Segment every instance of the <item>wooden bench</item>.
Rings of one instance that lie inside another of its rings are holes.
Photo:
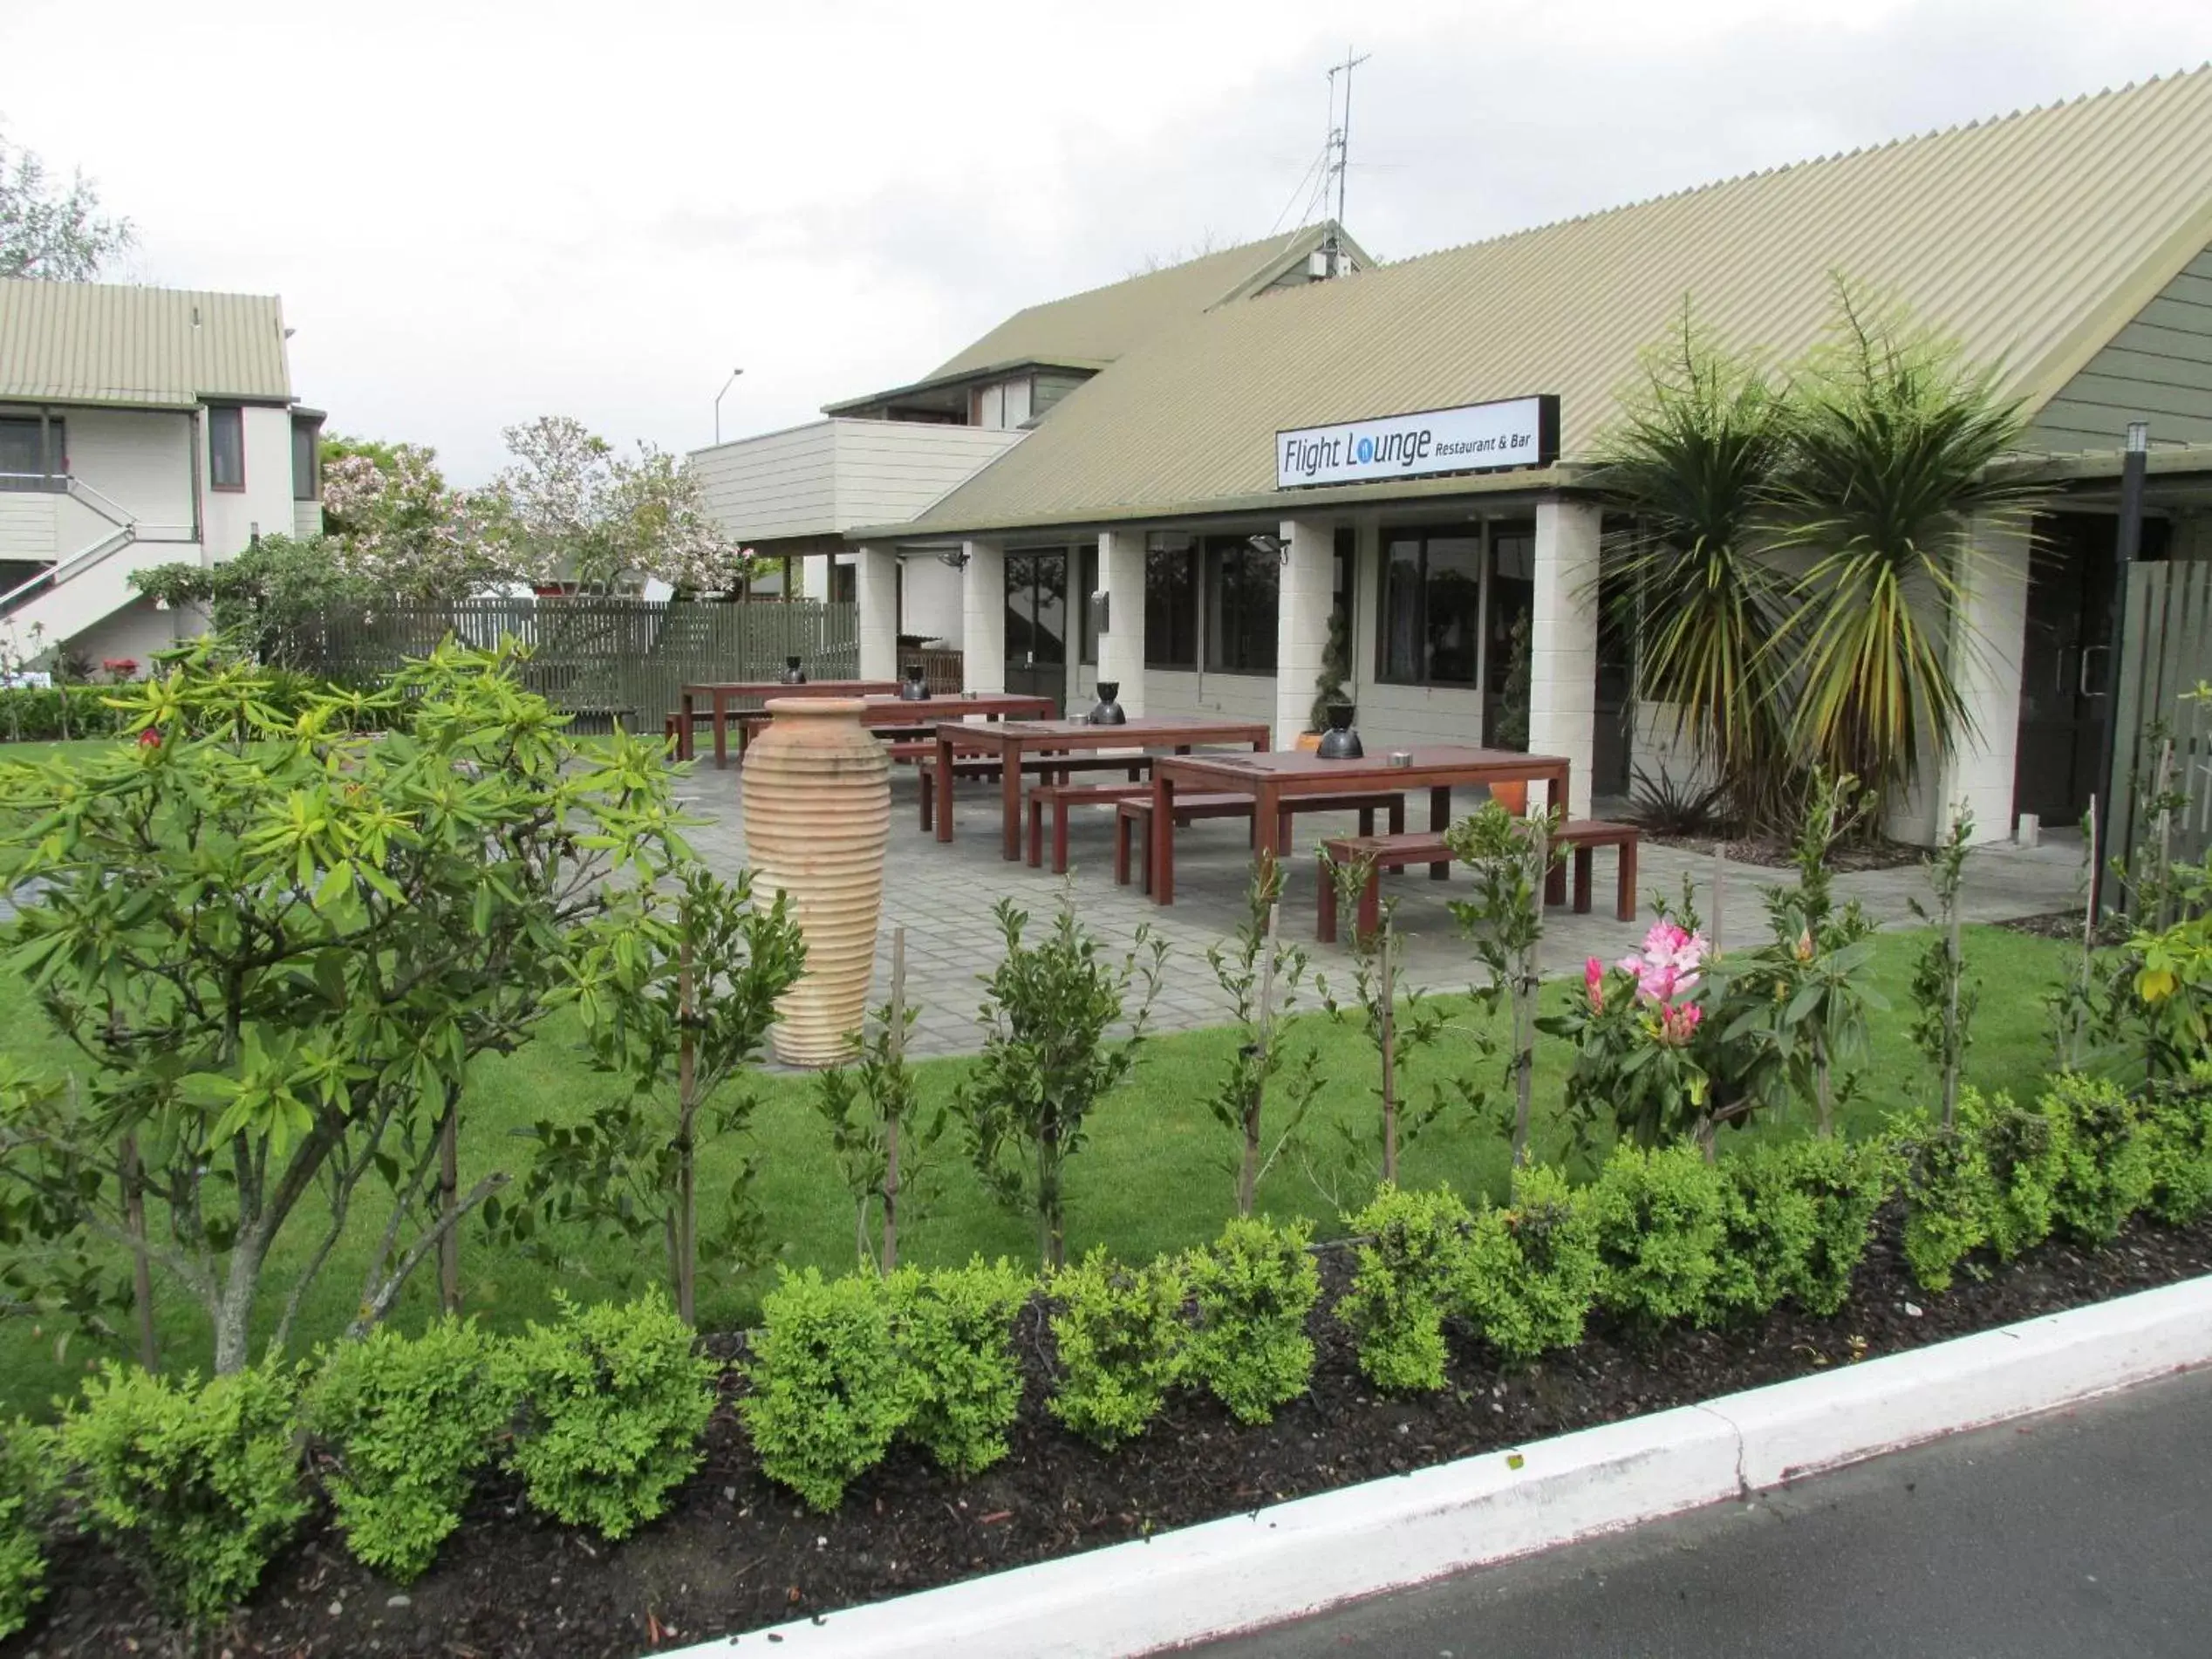
[[[1053,821],[1053,874],[1065,875],[1068,860],[1068,827],[1070,810],[1075,806],[1090,804],[1116,805],[1124,801],[1149,795],[1150,784],[1137,781],[1138,770],[1132,765],[1130,782],[1118,784],[1039,783],[1029,789],[1026,797],[1027,823],[1027,862],[1033,869],[1042,864],[1043,817],[1049,809]]]
[[[1291,822],[1296,814],[1310,812],[1358,811],[1362,836],[1372,836],[1376,809],[1385,810],[1393,833],[1403,830],[1404,799],[1403,793],[1378,791],[1287,797],[1281,801],[1276,844],[1286,847],[1291,839]],[[1142,891],[1151,891],[1149,851],[1152,803],[1149,789],[1142,795],[1120,802],[1116,807],[1115,871],[1116,884],[1128,884],[1133,856],[1142,862]],[[1178,827],[1202,818],[1253,816],[1255,802],[1251,795],[1230,792],[1178,794],[1174,802],[1174,818]],[[1252,841],[1259,840],[1254,821]]]
[[[1338,893],[1331,868],[1366,862],[1369,869],[1357,904],[1356,929],[1363,939],[1378,926],[1380,872],[1432,863],[1450,854],[1441,832],[1416,833],[1335,838],[1324,843],[1321,852],[1316,938],[1321,943],[1335,943],[1338,932]],[[1591,910],[1593,857],[1595,848],[1610,845],[1620,850],[1615,915],[1621,921],[1635,920],[1639,831],[1634,826],[1590,820],[1565,822],[1554,839],[1554,847],[1571,847],[1574,871],[1574,912],[1587,913]],[[1566,868],[1555,861],[1546,874],[1545,904],[1554,905],[1566,900]]]
[[[1150,758],[1145,755],[1065,754],[1031,755],[1021,762],[1021,772],[1051,784],[1065,783],[1074,772],[1123,772],[1133,782],[1149,771]],[[908,744],[890,745],[894,762],[911,759],[918,763],[920,824],[924,830],[932,829],[936,784],[934,737],[918,746],[923,753],[909,754],[900,753]],[[952,769],[955,781],[1000,778],[1002,767],[995,753],[986,755],[980,751],[969,751],[975,758],[956,760]],[[956,756],[963,751],[956,745]]]

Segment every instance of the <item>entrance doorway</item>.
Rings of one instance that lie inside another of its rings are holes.
[[[1009,693],[1048,697],[1059,705],[1066,697],[1069,618],[1068,550],[1056,548],[1007,553],[1006,559],[1005,685]]]
[[[2037,814],[2045,825],[2067,826],[2079,821],[2100,785],[2095,777],[2106,708],[2110,637],[2115,581],[2117,522],[2110,515],[2056,514],[2034,519],[2023,652],[2014,811]],[[2140,552],[2146,561],[2165,558],[2170,526],[2160,519],[2145,520]]]

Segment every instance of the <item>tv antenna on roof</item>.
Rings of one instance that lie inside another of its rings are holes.
[[[1334,155],[1329,167],[1335,177],[1336,190],[1335,223],[1341,228],[1344,221],[1346,181],[1348,162],[1348,141],[1352,72],[1373,54],[1353,55],[1353,49],[1348,45],[1346,60],[1327,69],[1329,85],[1331,121],[1328,145]],[[1341,115],[1337,98],[1339,73],[1343,76]]]

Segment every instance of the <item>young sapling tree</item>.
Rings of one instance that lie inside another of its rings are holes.
[[[1512,1157],[1515,1169],[1528,1164],[1545,888],[1550,870],[1560,856],[1555,840],[1565,814],[1556,807],[1539,815],[1518,817],[1494,801],[1451,828],[1446,841],[1456,857],[1473,871],[1473,898],[1452,901],[1450,907],[1488,975],[1486,982],[1473,988],[1474,1000],[1494,1020],[1501,1001],[1509,1014],[1511,1042],[1506,1079],[1513,1102]]]
[[[1004,1204],[1035,1217],[1042,1265],[1055,1272],[1065,1266],[1065,1164],[1084,1145],[1089,1114],[1126,1080],[1134,1067],[1159,982],[1166,944],[1140,925],[1129,951],[1115,960],[1076,919],[1071,890],[1063,889],[1052,926],[1033,945],[1024,937],[1030,917],[1003,898],[993,906],[1007,953],[987,983],[987,998],[977,1018],[986,1040],[974,1066],[955,1094],[955,1109],[966,1125],[970,1157],[980,1175]]]
[[[1277,927],[1283,876],[1279,864],[1264,854],[1255,863],[1247,893],[1247,914],[1231,943],[1209,946],[1208,962],[1232,1005],[1241,1039],[1226,1073],[1208,1103],[1218,1121],[1239,1137],[1240,1152],[1237,1164],[1237,1214],[1251,1216],[1260,1182],[1285,1149],[1295,1143],[1313,1101],[1323,1085],[1317,1050],[1308,1045],[1293,1063],[1280,1026],[1295,1003],[1308,960],[1303,949],[1279,941]],[[1270,1144],[1265,1107],[1273,1085],[1284,1109]]]
[[[1975,822],[1970,805],[1959,802],[1944,841],[1926,862],[1936,907],[1932,914],[1915,899],[1908,901],[1914,915],[1936,925],[1915,965],[1912,992],[1917,1011],[1912,1031],[1915,1041],[1939,1071],[1942,1125],[1946,1131],[1955,1128],[1962,1062],[1970,1040],[1970,1023],[1977,1000],[1976,987],[1966,980],[1961,939],[1960,899]]]
[[[816,1079],[814,1103],[830,1129],[834,1153],[856,1206],[856,1258],[864,1263],[874,1260],[886,1279],[898,1268],[898,1230],[902,1216],[911,1219],[912,1199],[920,1191],[928,1157],[943,1131],[947,1116],[942,1104],[928,1114],[922,1109],[917,1078],[905,1059],[905,1044],[919,1010],[907,998],[904,926],[893,928],[890,1000],[875,1012],[872,1029],[856,1034],[851,1062],[824,1070]],[[869,1222],[880,1205],[879,1245],[871,1251]]]
[[[696,1161],[702,1123],[724,1137],[745,1127],[754,1104],[748,1095],[719,1100],[726,1085],[757,1059],[775,1017],[775,1003],[803,971],[804,943],[782,894],[766,910],[754,902],[749,870],[727,882],[697,863],[679,869],[672,891],[644,891],[632,925],[597,939],[579,958],[573,989],[598,1069],[626,1078],[629,1089],[577,1123],[540,1120],[532,1129],[540,1148],[514,1219],[534,1232],[528,1216],[620,1232],[633,1239],[661,1233],[677,1314],[695,1323],[698,1244]],[[715,1257],[736,1267],[758,1260],[761,1221],[751,1191],[752,1161],[743,1157],[733,1179]]]

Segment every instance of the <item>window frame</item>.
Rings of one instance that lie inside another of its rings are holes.
[[[29,414],[0,413],[0,422],[31,430],[39,463],[36,470],[0,478],[0,488],[14,493],[59,493],[66,491],[69,469],[66,440],[66,417],[39,413]]]
[[[1281,556],[1253,548],[1246,535],[1206,536],[1200,543],[1203,629],[1198,647],[1207,672],[1273,679],[1279,670]],[[1225,569],[1231,559],[1257,566],[1273,580],[1273,625],[1260,637],[1230,633],[1222,626],[1228,614]],[[1258,652],[1266,660],[1256,663],[1246,659],[1243,650],[1231,651],[1232,641],[1252,645],[1264,640]],[[1219,660],[1214,647],[1220,645]]]
[[[292,456],[292,496],[295,502],[319,502],[321,491],[320,427],[317,424],[295,419],[291,427]],[[300,446],[304,441],[307,446],[307,474],[304,487],[299,463],[301,459]]]
[[[1203,584],[1200,570],[1200,544],[1194,539],[1191,545],[1178,550],[1157,549],[1148,545],[1145,553],[1145,643],[1144,668],[1148,672],[1197,673],[1203,641],[1198,609]],[[1167,631],[1155,626],[1152,612],[1154,562],[1179,560],[1185,573],[1186,589],[1190,602],[1184,613],[1189,617],[1190,656],[1185,660],[1170,660],[1159,653]]]
[[[1492,522],[1486,515],[1474,524],[1382,525],[1377,537],[1377,571],[1374,624],[1374,680],[1376,685],[1484,694],[1485,686],[1487,623],[1491,583]],[[1436,678],[1427,666],[1430,585],[1430,550],[1432,541],[1474,542],[1476,547],[1477,599],[1471,621],[1475,645],[1471,676],[1465,679]],[[1393,672],[1389,652],[1391,556],[1393,546],[1410,541],[1418,546],[1414,636],[1423,657],[1422,666],[1413,673]]]
[[[244,492],[247,487],[246,447],[242,405],[211,405],[207,407],[208,486],[211,491],[236,494]],[[236,478],[235,482],[223,482],[219,476],[216,433],[218,421],[226,419],[236,423]]]

